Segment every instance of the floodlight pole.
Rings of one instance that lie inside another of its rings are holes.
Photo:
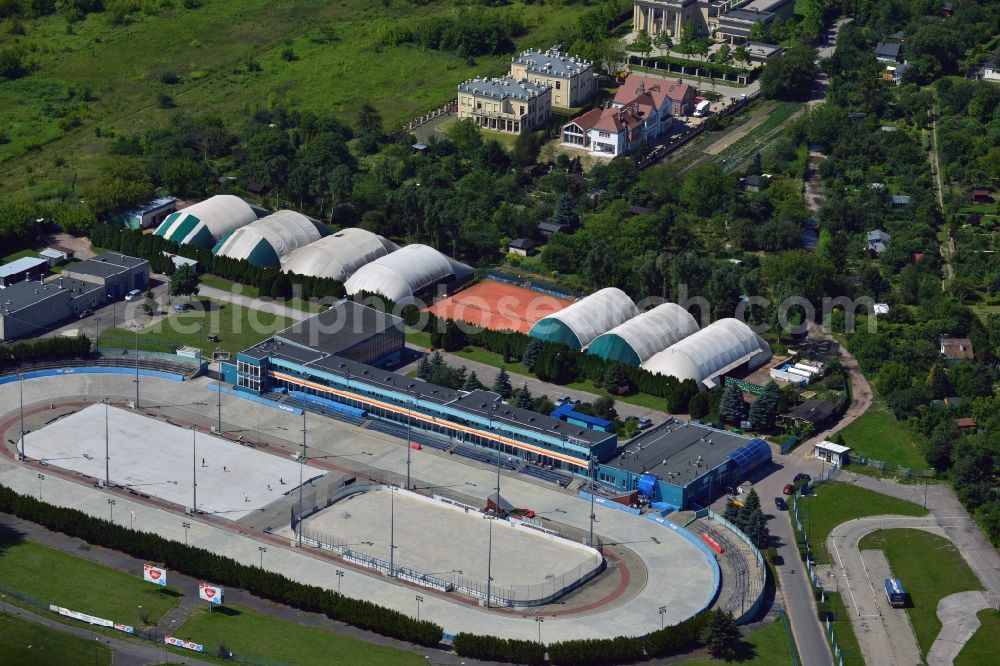
[[[192,425],[192,458],[193,492],[192,515],[197,515],[197,466],[196,462],[197,458],[196,451],[196,427]]]
[[[221,365],[221,361],[219,362],[220,378],[217,383],[217,431],[220,435],[222,433],[221,410],[221,396],[222,390]]]
[[[137,324],[133,326],[135,333],[135,379],[134,381],[136,390],[135,403],[135,409],[139,410],[139,386],[140,382],[139,375],[139,328]]]
[[[106,398],[103,400],[105,408],[105,440],[106,466],[105,487],[110,489],[109,456],[109,432],[108,409],[108,399]]]
[[[23,392],[23,388],[24,376],[23,372],[18,372],[19,383],[20,405],[20,429],[21,439],[20,443],[21,449],[21,459],[24,460],[28,457],[26,456],[25,441],[24,415]]]
[[[303,408],[302,433],[302,451],[299,457],[300,463],[300,468],[298,508],[298,535],[297,542],[300,549],[302,545],[302,531],[303,527],[302,523],[303,519],[302,513],[303,507],[303,476],[307,445],[306,442],[307,432],[306,413]]]
[[[497,454],[497,462],[496,507],[494,512],[494,516],[490,518],[489,527],[488,555],[487,572],[487,584],[486,607],[490,608],[490,603],[492,583],[491,567],[492,555],[492,527],[493,521],[498,513],[500,508],[500,472],[501,462],[500,443],[498,438],[494,438],[494,442]],[[489,427],[491,434],[493,429],[492,426],[493,415],[497,409],[502,397],[498,396],[491,407],[489,414]]]
[[[590,472],[590,501],[590,525],[589,544],[591,548],[593,548],[594,542],[594,531],[595,511],[594,506],[595,500],[594,496],[595,492],[595,483],[596,469],[594,465],[596,462],[596,457],[592,454],[590,458],[591,467]]]
[[[394,557],[395,546],[394,541],[394,502],[395,486],[389,485],[390,497],[390,505],[391,509],[390,514],[390,565],[389,576],[391,577],[395,575]]]

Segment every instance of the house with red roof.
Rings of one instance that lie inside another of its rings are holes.
[[[673,116],[690,114],[696,92],[694,88],[679,81],[671,81],[630,74],[619,90],[610,106],[591,110],[572,120],[562,127],[562,142],[564,146],[583,149],[595,154],[613,157],[631,152],[644,143],[651,142],[670,131]]]

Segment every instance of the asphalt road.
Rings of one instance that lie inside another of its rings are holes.
[[[773,544],[783,563],[773,568],[780,582],[778,597],[782,599],[791,624],[793,634],[803,666],[827,666],[833,663],[830,649],[818,619],[812,588],[803,564],[799,557],[791,522],[785,511],[779,511],[775,508],[774,497],[784,497],[781,492],[784,485],[791,482],[796,473],[804,472],[815,477],[819,472],[816,465],[809,463],[796,452],[786,456],[774,455],[776,470],[753,485],[761,499],[761,506],[767,516]],[[724,512],[724,498],[715,510]]]

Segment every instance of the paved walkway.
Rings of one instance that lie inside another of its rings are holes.
[[[972,637],[981,623],[976,613],[991,607],[987,596],[981,591],[966,591],[953,594],[943,598],[939,601],[936,613],[942,624],[942,629],[928,653],[927,662],[929,666],[951,665],[964,646]]]
[[[260,311],[280,315],[298,321],[305,319],[315,314],[290,307],[271,299],[252,298],[247,296],[218,288],[200,285],[198,295],[222,301]]]
[[[989,543],[981,530],[947,484],[901,484],[888,480],[864,476],[841,470],[836,478],[840,482],[850,483],[883,494],[926,506],[946,536],[951,540],[982,584],[988,596],[990,605],[996,609],[1000,603],[1000,553]]]

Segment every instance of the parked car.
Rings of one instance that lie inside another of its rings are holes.
[[[811,476],[805,473],[799,473],[794,476],[793,480],[793,484],[799,485],[803,485],[811,482]]]
[[[89,309],[85,309],[79,313],[79,319],[83,319],[92,315],[93,311]]]
[[[563,396],[556,400],[556,404],[559,406],[565,404],[574,402],[570,396]]]
[[[140,298],[142,294],[141,290],[133,289],[125,296],[125,301],[132,301],[136,300]]]
[[[775,504],[776,508],[780,511],[787,511],[787,504],[785,500],[781,497],[775,497]]]
[[[178,313],[183,313],[190,309],[190,305],[186,303],[181,303],[173,305],[173,310]]]
[[[790,495],[794,494],[795,490],[793,484],[786,484],[781,492],[785,495]]]
[[[642,430],[650,427],[654,424],[651,419],[647,417],[643,417],[638,420],[638,427]]]

